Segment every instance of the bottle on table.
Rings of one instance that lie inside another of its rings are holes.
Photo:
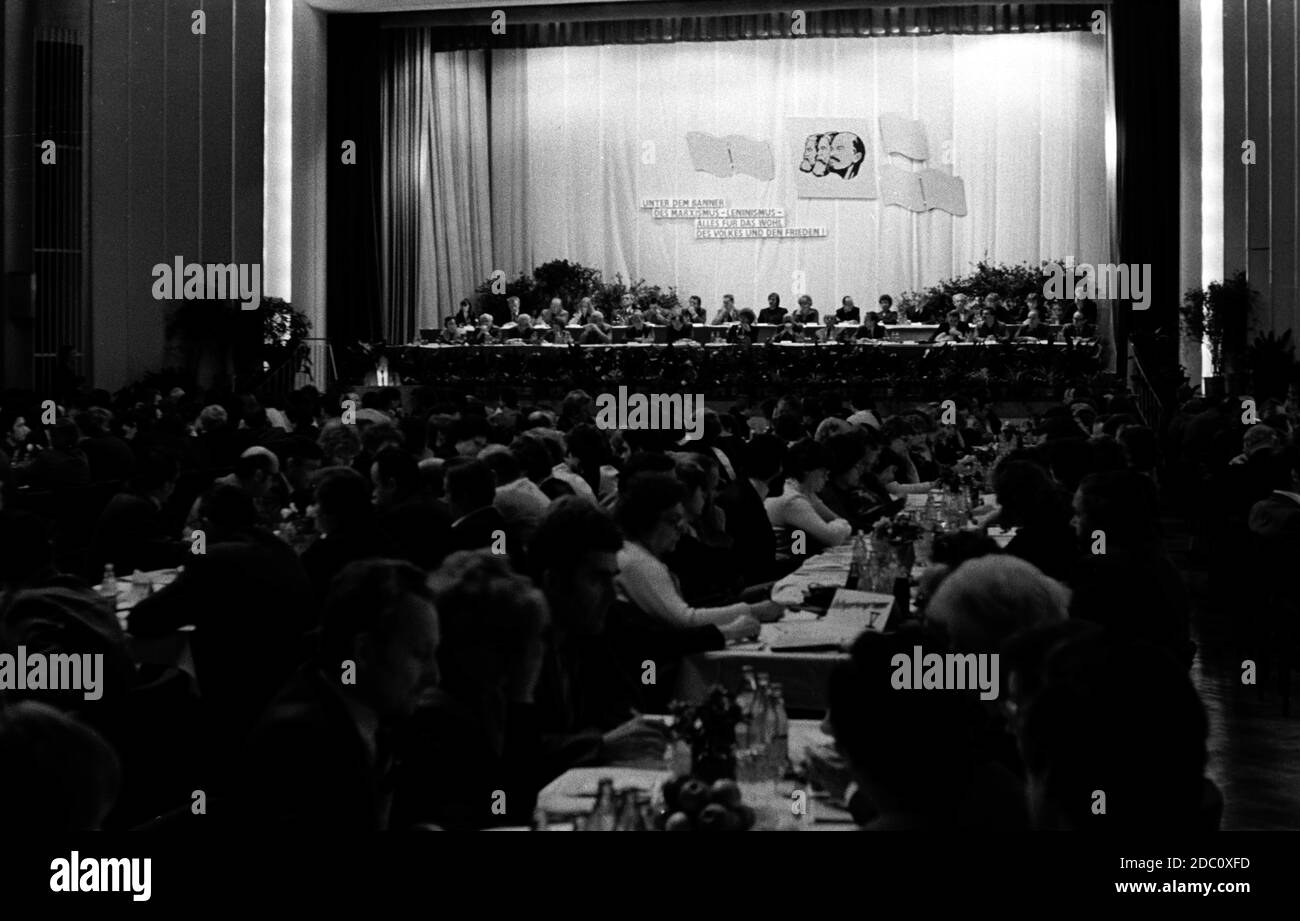
[[[910,617],[911,585],[910,574],[896,555],[895,561],[890,573],[891,579],[887,585],[894,598],[894,606],[895,616],[900,619]]]
[[[749,721],[750,729],[750,737],[749,748],[762,754],[766,752],[770,739],[769,735],[770,727],[768,720],[770,709],[768,676],[764,673],[758,676],[758,689]]]
[[[596,802],[587,825],[587,831],[612,831],[616,828],[617,818],[614,784],[613,778],[605,777],[600,779],[598,783]]]
[[[646,830],[644,825],[636,790],[626,790],[620,798],[614,827],[614,831],[642,831]]]
[[[738,750],[743,750],[751,746],[751,727],[750,720],[758,689],[757,683],[753,667],[745,664],[742,668],[741,685],[736,695],[736,703],[740,712],[740,721],[736,727],[736,746]]]
[[[637,792],[635,796],[635,802],[639,817],[639,831],[650,831],[655,829],[655,811],[650,794],[643,792]]]
[[[690,745],[685,739],[676,738],[667,743],[664,758],[666,770],[673,776],[684,777],[690,776],[693,768],[693,757]]]
[[[865,538],[861,531],[855,531],[852,540],[852,554],[848,578],[845,587],[854,590],[861,590],[864,570],[868,553]]]
[[[785,777],[790,768],[789,743],[789,720],[784,700],[782,683],[773,683],[772,688],[772,703],[770,709],[773,715],[773,725],[770,755],[774,779],[778,781]]]
[[[863,550],[863,560],[861,566],[857,589],[863,591],[876,591],[879,578],[880,557],[874,546],[868,547],[864,541]]]
[[[117,581],[113,564],[105,565],[101,582],[97,588],[97,591],[101,596],[112,599],[116,599],[117,593]]]

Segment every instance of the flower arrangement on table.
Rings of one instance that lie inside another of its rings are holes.
[[[723,778],[734,778],[736,727],[744,717],[733,696],[722,685],[715,685],[707,693],[702,703],[696,705],[674,700],[670,708],[675,718],[672,729],[674,736],[690,745],[692,755],[692,773],[708,783]]]
[[[891,517],[885,517],[876,521],[872,528],[870,537],[872,545],[877,548],[888,547],[893,551],[905,572],[910,571],[915,559],[914,542],[923,536],[923,527],[908,512],[902,511]]]

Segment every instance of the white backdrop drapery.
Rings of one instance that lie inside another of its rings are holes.
[[[423,138],[417,148],[438,156],[407,164],[385,147],[385,161],[418,168],[414,176],[385,174],[385,226],[418,217],[418,245],[385,246],[385,274],[404,272],[402,258],[418,257],[412,296],[418,297],[420,324],[432,326],[495,267],[512,277],[550,259],[567,258],[630,279],[677,287],[680,295],[699,294],[712,311],[724,293],[735,293],[739,306],[761,306],[768,291],[791,295],[799,277],[821,308],[851,293],[861,305],[963,273],[980,259],[1013,262],[1060,258],[1092,263],[1112,260],[1105,145],[1107,94],[1105,41],[1089,32],[679,43],[493,50],[485,61],[478,52],[409,53],[434,62],[421,65],[398,97],[430,118],[385,108]],[[923,165],[883,153],[876,131],[874,163],[945,169],[965,180],[968,215],[960,218],[938,211],[916,214],[875,201],[798,200],[784,158],[784,121],[791,116],[857,117],[873,124],[890,111],[924,121],[932,155]],[[784,207],[790,225],[826,225],[825,239],[695,240],[692,221],[657,221],[638,206],[643,198],[725,198],[731,207]],[[723,179],[692,169],[684,139],[689,130],[770,140],[778,162],[774,182],[741,175]],[[447,100],[413,100],[421,89],[450,94]],[[490,235],[483,217],[490,175]],[[475,66],[491,68],[485,88]]]

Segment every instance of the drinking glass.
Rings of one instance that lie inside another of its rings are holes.
[[[743,803],[753,809],[756,815],[755,830],[771,830],[774,826],[774,807],[775,787],[765,750],[756,746],[736,751],[736,780],[741,793]]]

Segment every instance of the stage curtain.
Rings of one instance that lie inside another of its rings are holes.
[[[1062,258],[1079,262],[1110,262],[1104,132],[1107,101],[1104,40],[1086,31],[1038,34],[967,35],[506,49],[491,53],[491,145],[494,264],[512,275],[550,259],[568,258],[626,278],[676,286],[680,295],[699,294],[712,312],[724,293],[735,293],[738,306],[760,307],[771,290],[791,306],[800,280],[823,311],[850,293],[862,307],[967,271],[980,259],[1012,262]],[[874,163],[947,170],[964,179],[969,215],[960,218],[939,211],[917,214],[875,201],[797,200],[785,146],[785,119],[790,116],[864,118],[872,128]],[[653,221],[641,198],[726,198],[729,207],[784,207],[790,225],[827,225],[826,239],[696,240],[692,221]],[[693,170],[684,140],[689,130],[770,140],[777,160],[777,177],[768,183],[743,175],[723,179]],[[920,165],[880,151],[878,116],[892,111],[925,121],[931,159]]]
[[[490,147],[488,133],[488,95],[484,51],[433,52],[427,30],[389,32],[388,61],[380,82],[381,142],[380,288],[383,337],[390,342],[406,342],[418,335],[419,328],[439,325],[439,308],[454,305],[491,271]]]

